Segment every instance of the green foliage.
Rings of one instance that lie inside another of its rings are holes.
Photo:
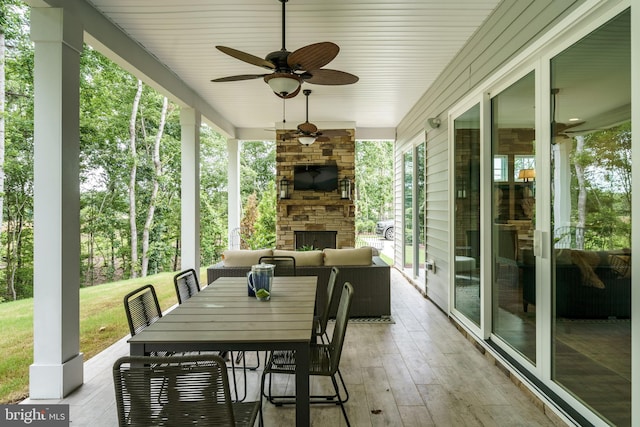
[[[584,147],[581,153],[573,150],[572,162],[583,167],[587,195],[586,199],[585,242],[585,248],[597,249],[631,247],[631,134],[630,121],[610,129],[594,132],[584,137]],[[577,180],[573,180],[572,187],[573,198],[577,198],[579,189]],[[578,213],[577,202],[573,202],[572,220],[577,223]]]
[[[393,174],[389,171],[393,171],[393,141],[356,141],[355,153],[356,159],[355,202],[358,214],[358,218],[363,230],[373,221],[374,225],[378,220],[391,218],[393,211]]]
[[[81,282],[83,287],[129,277],[131,263],[140,261],[131,259],[127,193],[130,167],[134,161],[129,152],[129,122],[138,80],[89,46],[81,54],[80,85],[80,130]],[[0,15],[7,38],[6,73],[6,131],[4,219],[2,242],[7,267],[0,270],[0,278],[6,285],[0,298],[8,300],[32,296],[33,281],[33,52],[28,33],[28,8],[20,2],[11,0],[0,5]],[[149,271],[172,271],[180,268],[180,190],[181,158],[179,109],[170,103],[160,149],[162,167],[153,223],[150,230]],[[204,125],[201,131],[201,231],[202,263],[207,265],[218,261],[222,248],[226,247],[227,221],[227,156],[225,139]],[[155,174],[152,156],[154,139],[158,131],[163,96],[144,86],[135,128],[137,144],[137,224],[141,234],[150,201]],[[251,160],[245,169],[258,171],[252,182],[262,182],[266,180],[268,159],[276,159],[274,151],[249,144],[249,150],[259,161]]]
[[[275,247],[276,239],[276,211],[277,195],[275,181],[272,180],[267,186],[257,207],[258,215],[255,226],[254,243],[254,247],[263,248]]]
[[[356,232],[359,233],[374,233],[375,231],[376,221],[368,219],[357,219],[356,222]]]

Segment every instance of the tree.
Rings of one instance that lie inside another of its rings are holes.
[[[141,80],[138,80],[137,89],[131,112],[129,128],[129,149],[131,162],[130,169],[130,175],[128,191],[129,197],[129,213],[130,235],[131,267],[131,277],[135,279],[138,275],[138,241],[137,230],[136,187],[136,182],[138,158],[136,142],[136,124],[138,109],[143,88]]]
[[[255,226],[258,216],[257,208],[258,204],[257,195],[255,192],[248,197],[244,207],[240,225],[241,249],[256,249],[255,242]]]
[[[253,238],[253,248],[271,248],[275,246],[276,240],[276,224],[277,194],[275,181],[273,180],[267,184],[267,188],[258,204],[257,209],[258,214],[255,225],[255,232]]]
[[[389,141],[356,141],[356,159],[355,163],[356,175],[355,202],[358,214],[357,225],[358,230],[373,232],[373,228],[378,220],[390,218],[392,214],[393,204],[393,177],[390,172],[393,168],[393,143]]]
[[[33,55],[27,31],[28,9],[19,1],[7,0],[0,3],[0,31],[1,43],[0,64],[3,69],[0,73],[0,151],[0,158],[0,219],[2,219],[2,239],[6,252],[4,256],[5,268],[0,271],[6,284],[6,295],[11,299],[32,296],[33,266],[33,227],[33,195],[33,86],[32,81]]]
[[[577,198],[577,203],[572,213],[576,224],[576,248],[630,247],[631,241],[631,229],[630,225],[631,209],[631,140],[630,123],[628,122],[610,129],[594,132],[584,136],[575,136],[574,141],[574,149],[572,159],[576,178],[574,192]]]
[[[159,181],[162,176],[162,163],[160,157],[160,143],[162,139],[168,108],[168,99],[164,96],[163,101],[159,127],[155,139],[152,156],[154,167],[153,187],[147,211],[147,217],[145,221],[143,232],[141,273],[142,277],[147,277],[149,258],[149,237],[151,225],[152,224],[158,196],[159,186]]]

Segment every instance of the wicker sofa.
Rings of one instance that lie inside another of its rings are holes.
[[[610,318],[629,318],[631,314],[631,301],[630,250],[608,251],[586,251],[565,249],[567,250],[556,250],[555,264],[556,290],[556,315],[560,317],[571,318],[605,319]],[[535,266],[531,263],[526,263],[522,266],[523,272],[523,308],[526,313],[528,304],[535,304]]]
[[[340,271],[338,278],[338,283],[350,282],[354,288],[350,317],[387,317],[391,315],[390,300],[390,266],[368,248],[368,264],[364,266],[363,255],[367,249],[363,248],[356,249],[339,249],[319,251],[306,251],[302,252],[270,250],[248,251],[225,251],[222,261],[212,266],[207,268],[207,279],[209,284],[221,277],[243,277],[250,271],[252,265],[257,264],[259,257],[267,255],[295,255],[297,275],[312,276],[318,276],[318,285],[316,299],[317,307],[323,307],[327,301],[326,285],[328,281],[332,266],[338,267]],[[353,251],[359,251],[359,261],[354,261]],[[334,293],[335,303],[339,297],[339,293]],[[336,304],[330,316],[335,316]],[[339,263],[344,261],[345,265]]]

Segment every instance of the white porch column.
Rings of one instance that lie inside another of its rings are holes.
[[[201,114],[192,108],[181,108],[180,116],[181,130],[181,269],[193,268],[198,272],[200,267],[200,134]]]
[[[239,230],[242,211],[241,212],[240,189],[240,155],[241,141],[234,139],[227,139],[228,163],[228,231],[229,247],[231,248],[233,244],[234,230]]]
[[[554,194],[553,206],[554,220],[554,225],[556,229],[560,227],[567,227],[571,225],[571,204],[570,181],[571,179],[570,160],[571,140],[566,140],[559,142],[552,146],[553,153],[554,172]]]
[[[35,94],[34,127],[34,361],[30,368],[30,399],[54,399],[63,397],[83,383],[83,357],[79,350],[80,222],[79,177],[79,63],[83,40],[83,29],[81,23],[73,20],[65,9],[49,8],[31,8],[31,37],[35,44],[34,85]]]

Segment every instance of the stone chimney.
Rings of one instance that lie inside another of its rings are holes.
[[[290,199],[278,199],[276,227],[276,248],[292,250],[296,248],[296,234],[302,235],[298,232],[322,232],[327,231],[336,232],[336,248],[355,247],[355,206],[353,200],[341,198],[340,189],[330,192],[311,190],[297,191],[293,189],[295,165],[317,165],[336,164],[338,171],[338,181],[346,177],[351,180],[352,198],[355,181],[355,130],[347,129],[348,136],[331,137],[328,142],[316,142],[306,146],[295,140],[283,140],[282,134],[290,131],[278,130],[277,135],[277,148],[276,161],[277,179],[276,184],[278,187],[283,177],[290,181]]]

